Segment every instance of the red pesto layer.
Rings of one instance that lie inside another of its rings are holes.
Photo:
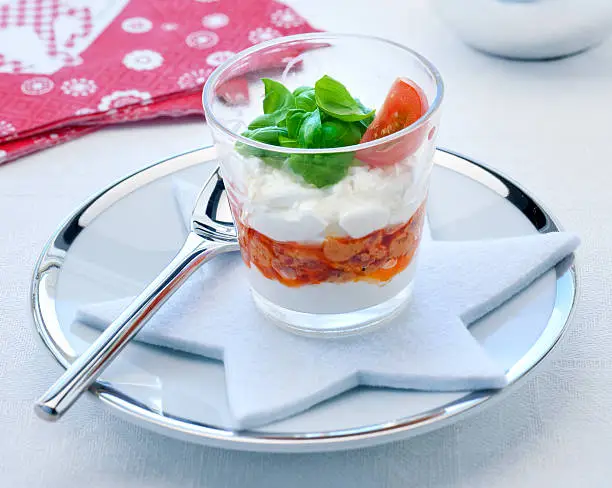
[[[425,203],[423,203],[408,222],[380,229],[361,238],[339,237],[327,237],[322,243],[312,244],[276,241],[241,223],[238,224],[239,238],[243,260],[249,267],[253,265],[266,277],[291,287],[331,282],[338,283],[364,281],[379,283],[386,282],[405,269],[411,263],[420,242],[425,212]]]

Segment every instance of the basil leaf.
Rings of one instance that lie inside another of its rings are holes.
[[[276,112],[271,114],[264,114],[257,117],[248,125],[248,129],[250,130],[277,125],[278,122],[279,112]]]
[[[279,135],[279,142],[280,146],[284,147],[295,148],[299,147],[298,141],[289,137],[286,137],[282,135]]]
[[[256,141],[272,145],[279,145],[278,138],[279,140],[279,135],[287,136],[288,134],[286,128],[282,128],[272,126],[268,127],[264,127],[246,131],[242,135]]]
[[[304,110],[309,112],[314,111],[317,107],[317,103],[315,97],[315,92],[314,88],[310,88],[306,87],[308,90],[304,90],[297,95],[295,95],[295,102],[296,108]]]
[[[285,120],[288,133],[288,137],[296,139],[299,132],[304,119],[310,115],[309,113],[303,110],[299,109],[290,109],[287,113],[286,119]]]
[[[247,130],[240,135],[262,143],[279,146],[279,137],[282,136],[287,137],[287,131],[285,128],[271,127],[264,127],[251,130]],[[235,146],[237,151],[244,156],[259,157],[265,157],[274,156],[275,152],[251,146],[245,143],[237,142]]]
[[[374,111],[367,113],[363,113],[355,99],[350,94],[346,88],[341,83],[326,75],[315,83],[315,98],[318,106],[321,110],[338,119],[351,122],[358,121],[371,117]]]
[[[264,84],[265,90],[265,94],[263,102],[263,106],[264,114],[271,114],[280,110],[294,108],[295,106],[295,99],[292,93],[281,83],[271,79],[263,78],[262,81]]]
[[[305,148],[320,148],[322,140],[322,126],[320,114],[318,108],[315,111],[308,113],[306,117],[302,121],[297,138],[300,147]]]
[[[238,153],[246,157],[264,157],[269,152],[259,148],[253,147],[247,144],[240,142],[235,143],[235,148]],[[244,133],[241,135],[245,135]]]
[[[236,150],[241,154],[248,157],[258,157],[267,165],[280,169],[283,167],[288,155],[286,154],[254,147],[244,143],[237,142],[235,146]],[[264,143],[274,145],[281,145],[280,141],[281,137],[286,139],[287,134],[287,130],[283,128],[273,127],[266,127],[253,130],[248,130],[242,133],[243,136]]]
[[[362,136],[358,123],[354,123],[337,120],[330,120],[322,124],[322,147],[328,148],[350,146],[358,144]]]
[[[308,86],[301,86],[297,88],[293,91],[294,98],[295,97],[297,97],[304,92],[309,90],[313,90],[313,88]]]
[[[320,188],[332,185],[343,179],[346,175],[353,160],[353,153],[340,153],[336,154],[317,154],[313,155],[303,154],[292,154],[288,161],[289,168],[296,174],[301,176],[308,183]]]
[[[289,159],[288,166],[293,172],[303,177],[305,181],[319,188],[335,184],[345,177],[353,161],[354,153],[323,154],[292,154]],[[357,124],[336,120],[332,120],[322,123],[318,108],[315,112],[308,113],[301,126],[298,138],[299,147],[317,148],[349,146],[358,143],[362,135]]]

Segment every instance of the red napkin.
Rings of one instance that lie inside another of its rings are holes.
[[[0,0],[0,163],[89,133],[104,125],[167,116],[175,117],[201,113],[201,87],[213,69],[234,53],[259,42],[276,37],[316,30],[291,8],[272,0],[14,0],[7,3]],[[226,96],[238,98],[248,96],[239,82],[228,86]]]

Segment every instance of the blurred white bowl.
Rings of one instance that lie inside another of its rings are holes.
[[[524,59],[548,59],[560,57],[580,52],[603,41],[612,30],[612,0],[431,0],[432,5],[439,15],[457,34],[467,44],[479,50],[504,57]]]

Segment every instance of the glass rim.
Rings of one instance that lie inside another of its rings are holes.
[[[209,77],[204,86],[202,96],[202,101],[207,123],[221,131],[234,140],[252,147],[274,152],[286,154],[323,154],[353,152],[379,146],[400,138],[425,125],[439,109],[444,96],[444,85],[440,73],[430,61],[416,51],[396,42],[376,36],[357,34],[308,33],[279,37],[253,46],[237,53],[215,69]],[[248,56],[271,47],[294,41],[305,40],[328,40],[337,38],[351,39],[349,38],[382,42],[400,49],[411,55],[420,62],[434,79],[436,87],[436,95],[428,110],[414,123],[399,131],[379,139],[354,145],[334,148],[321,148],[313,149],[281,147],[252,140],[228,128],[217,119],[212,108],[212,103],[215,93],[213,88],[223,73],[238,62]]]

